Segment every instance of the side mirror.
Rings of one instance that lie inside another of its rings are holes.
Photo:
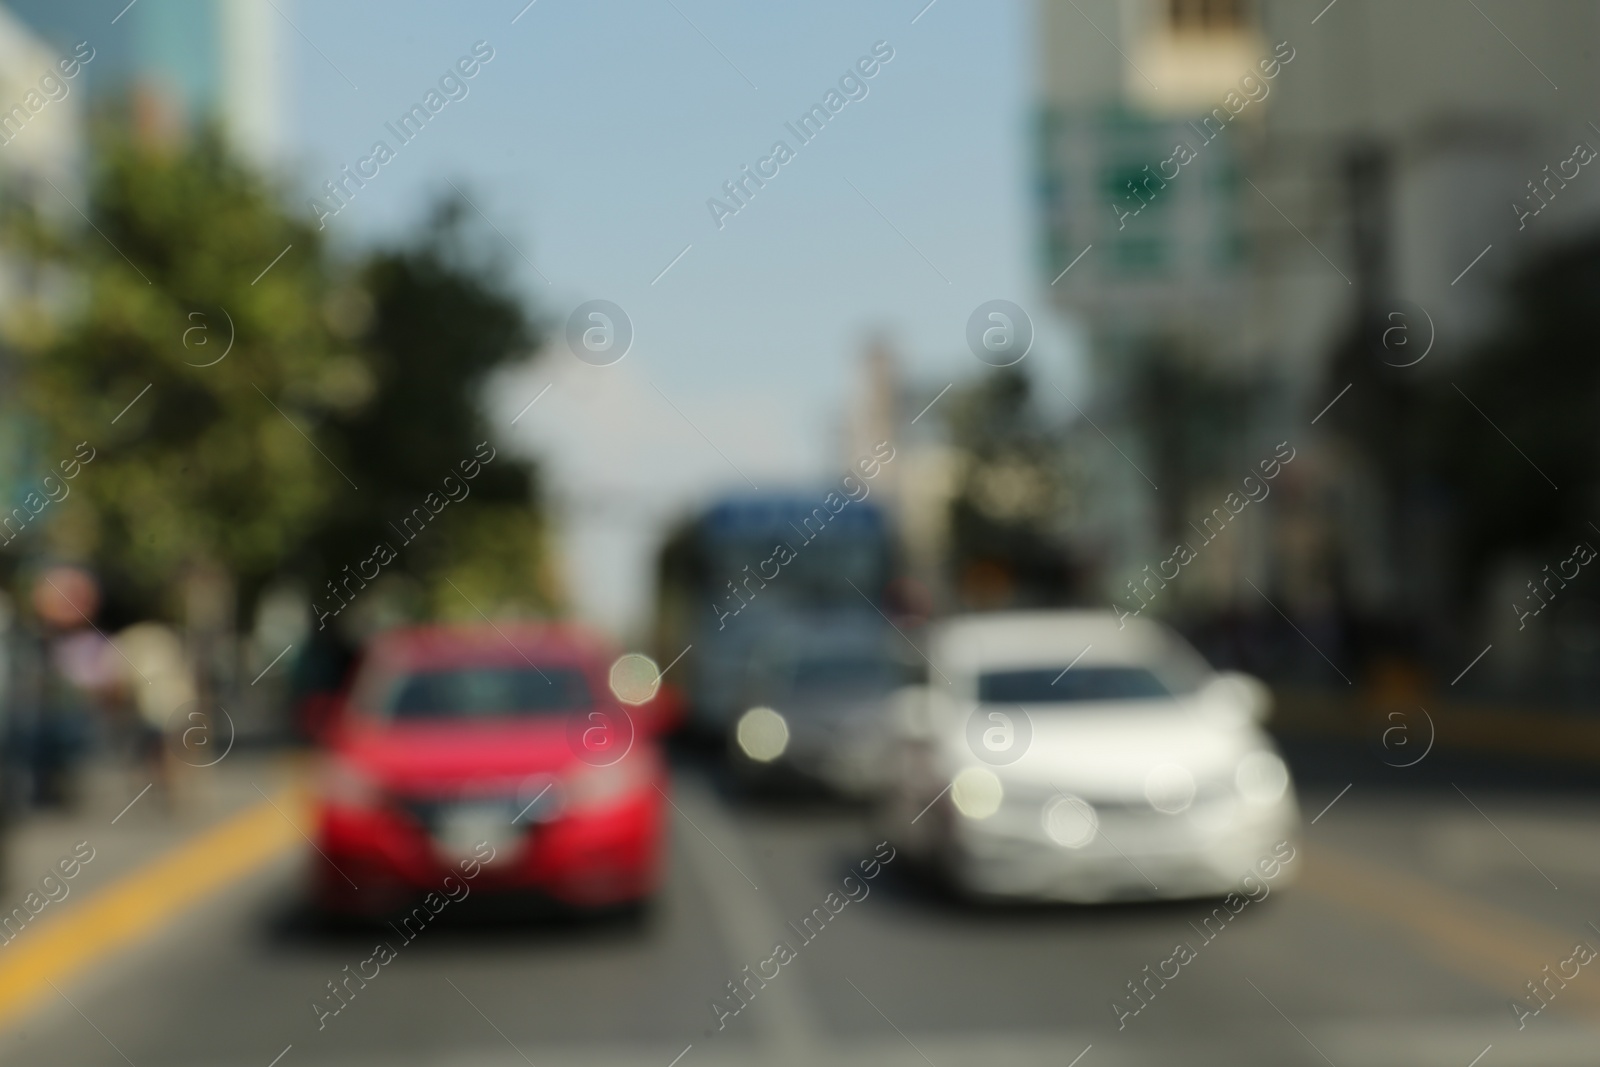
[[[341,694],[331,691],[320,691],[308,694],[302,700],[297,710],[298,725],[304,736],[318,744],[326,744],[336,729],[340,716]]]
[[[1201,689],[1202,706],[1224,713],[1242,716],[1245,720],[1258,724],[1264,724],[1269,720],[1273,709],[1273,698],[1270,688],[1258,678],[1242,672],[1228,671],[1218,673]]]
[[[634,716],[646,732],[654,736],[662,736],[672,733],[683,723],[686,710],[686,702],[681,693],[676,687],[663,684],[651,699],[633,709]]]

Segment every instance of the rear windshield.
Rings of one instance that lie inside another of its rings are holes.
[[[393,721],[447,719],[478,720],[550,715],[589,708],[594,700],[584,672],[572,667],[491,666],[431,670],[392,676],[377,689],[372,710]]]
[[[1173,695],[1155,674],[1145,668],[1114,666],[1080,666],[1069,669],[1064,665],[1058,667],[1016,669],[981,673],[978,680],[978,700],[987,703],[1048,703],[1161,699]]]

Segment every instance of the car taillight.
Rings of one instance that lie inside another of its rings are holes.
[[[368,808],[377,806],[381,798],[381,789],[374,779],[351,764],[342,760],[332,760],[324,767],[319,792],[322,800],[329,805],[339,807]]]
[[[564,798],[568,811],[598,808],[615,802],[648,784],[648,760],[625,758],[615,763],[603,766],[582,766],[567,779]]]

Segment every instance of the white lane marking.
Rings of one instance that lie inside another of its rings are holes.
[[[823,950],[820,944],[795,945],[796,935],[757,893],[745,891],[728,867],[731,862],[741,870],[755,868],[736,827],[701,783],[683,777],[674,782],[678,811],[683,818],[704,829],[705,836],[691,831],[677,835],[685,844],[696,879],[701,883],[723,941],[730,953],[728,980],[738,979],[744,966],[754,967],[771,956],[775,944],[781,940],[791,945],[801,958],[785,965],[778,978],[769,982],[729,1024],[722,1041],[712,1042],[701,1052],[708,1054],[730,1037],[736,1041],[755,1032],[764,1052],[743,1062],[833,1063],[835,1059],[818,1048],[825,1031],[805,995],[804,975],[789,972],[804,964],[805,953]],[[728,995],[724,987],[705,991],[706,999]],[[710,1009],[697,1029],[711,1023]]]

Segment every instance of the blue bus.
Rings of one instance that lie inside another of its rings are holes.
[[[877,505],[823,490],[813,495],[796,492],[730,493],[672,530],[659,555],[655,645],[664,665],[692,645],[674,679],[689,701],[689,724],[699,732],[718,735],[741,712],[740,695],[749,661],[764,645],[798,630],[885,627],[883,611],[894,573],[895,557],[888,519]]]

